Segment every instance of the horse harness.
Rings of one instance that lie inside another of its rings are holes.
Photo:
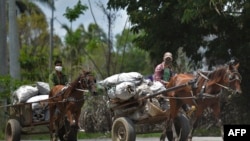
[[[89,75],[85,75],[87,76],[81,79],[80,77],[80,80],[77,82],[80,84],[81,88],[75,88],[76,91],[85,92],[89,92],[88,88],[89,90],[93,84],[89,83],[88,76],[91,74],[87,74]],[[79,102],[84,100],[85,99],[85,95],[82,95],[84,96],[81,99],[77,99],[73,97],[69,96],[71,97],[64,98],[64,96],[62,101],[58,101],[60,102],[64,102],[62,103],[69,102]],[[64,95],[66,90],[70,87],[73,87],[69,84],[68,84],[64,87],[63,88],[63,89],[54,96],[49,99],[52,99],[56,97],[62,96]],[[87,89],[83,88],[83,85],[86,85]]]
[[[202,88],[198,96],[198,98],[204,99],[207,98],[216,98],[220,96],[223,92],[221,89],[217,94],[213,94],[205,93],[206,86],[208,81],[210,80],[207,76],[202,73],[203,72],[198,71],[199,76],[200,76],[205,79],[205,81],[202,86]],[[240,74],[238,73],[240,72],[234,71],[230,73],[228,69],[227,72],[225,75],[225,77],[228,76],[229,82],[229,83],[233,81],[236,81],[237,80],[241,82],[242,78]],[[223,88],[232,94],[234,94],[237,92],[228,86],[223,85],[218,83],[214,83],[217,85]],[[235,76],[237,77],[233,77],[232,73],[233,74],[237,74]],[[209,76],[210,71],[208,74]],[[228,74],[229,73],[231,74]]]

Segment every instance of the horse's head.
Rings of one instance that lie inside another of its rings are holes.
[[[81,76],[79,81],[81,85],[81,86],[83,89],[87,89],[92,95],[97,95],[96,79],[94,75],[89,71],[84,71],[83,69],[83,72]]]
[[[226,78],[228,81],[229,86],[231,89],[232,94],[241,94],[242,92],[240,83],[241,83],[242,78],[239,72],[238,71],[239,66],[239,62],[235,63],[229,63],[228,68],[227,78]]]

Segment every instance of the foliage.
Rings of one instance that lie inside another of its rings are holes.
[[[187,56],[185,52],[183,52],[183,48],[181,48],[183,47],[179,48],[177,52],[178,58],[175,59],[175,63],[174,67],[175,73],[189,73],[193,72],[196,66],[194,65],[194,61],[193,61],[189,58]]]
[[[87,10],[88,7],[84,5],[82,5],[80,0],[78,0],[78,2],[72,9],[68,7],[66,9],[66,13],[64,14],[63,15],[71,22],[75,21],[81,14],[84,14],[84,11]]]
[[[11,97],[11,93],[19,87],[26,84],[30,84],[30,81],[22,81],[15,79],[11,78],[11,76],[7,75],[9,76],[0,76],[0,87],[2,88],[0,92],[0,99],[6,99],[10,100],[9,98]]]
[[[241,2],[228,0],[229,1],[214,1],[210,0],[186,2],[187,1],[176,1],[172,0],[170,1],[158,0],[160,1],[127,0],[121,1],[109,0],[109,6],[116,9],[122,8],[127,10],[128,15],[130,16],[130,20],[132,24],[132,31],[138,32],[143,30],[145,33],[138,37],[137,40],[139,47],[149,51],[152,59],[160,61],[158,55],[163,51],[169,50],[174,53],[178,50],[179,47],[183,47],[183,50],[187,53],[188,57],[192,57],[197,62],[202,58],[196,51],[202,46],[208,46],[209,50],[205,56],[211,58],[211,63],[213,64],[216,59],[228,60],[229,57],[227,53],[227,49],[231,48],[236,56],[240,56],[239,48],[238,47],[246,49],[246,45],[241,46],[238,41],[242,41],[249,42],[245,40],[248,36],[244,30],[249,31],[247,21],[244,17],[248,14],[247,9],[248,1]],[[210,35],[215,35],[217,39],[207,41],[203,38]],[[243,11],[236,15],[240,8]],[[236,37],[233,35],[238,35],[245,38]]]
[[[209,0],[189,1],[189,2],[182,0],[177,1],[175,0],[167,0],[169,1],[161,0],[154,1],[136,0],[125,0],[121,1],[113,0],[108,1],[109,8],[120,9],[126,9],[128,15],[132,26],[131,30],[137,33],[144,32],[144,34],[140,34],[135,40],[137,46],[149,52],[153,65],[161,61],[161,55],[166,51],[170,51],[178,58],[177,53],[178,47],[183,47],[183,51],[186,52],[188,58],[194,61],[195,64],[201,61],[202,57],[206,57],[209,70],[214,66],[220,64],[224,64],[229,61],[231,57],[234,56],[238,58],[241,64],[239,70],[243,78],[242,83],[241,84],[245,99],[250,97],[246,92],[250,91],[248,79],[250,78],[249,69],[250,40],[249,30],[250,32],[249,20],[250,12],[250,1],[241,1],[231,0],[219,1]],[[239,104],[242,113],[246,113],[249,117],[250,114],[247,109],[249,109],[249,104],[241,96]],[[208,48],[205,54],[200,54],[198,50],[200,47]],[[227,53],[228,49],[232,49],[232,56]],[[246,121],[247,117],[245,115],[245,119],[240,121]],[[200,66],[196,66],[196,70]]]
[[[44,68],[47,68],[48,64],[48,60],[49,56],[48,57],[49,47],[49,41],[48,43],[49,37],[48,26],[45,15],[38,6],[33,3],[27,1],[23,1],[26,6],[26,11],[29,11],[27,12],[21,13],[18,17],[19,36],[21,45],[20,50],[20,57],[19,59],[21,67],[21,78],[23,81],[25,80],[29,81],[33,83],[37,81],[42,81],[46,82],[48,78],[49,70]],[[59,50],[57,48],[62,45],[60,38],[56,35],[54,35],[54,45],[55,51]]]

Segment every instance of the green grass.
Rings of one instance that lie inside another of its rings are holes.
[[[145,134],[137,134],[137,137],[145,138],[152,137],[160,137],[161,135],[161,133],[149,133]]]
[[[220,134],[220,129],[217,127],[212,127],[208,129],[204,128],[199,128],[195,130],[194,135],[195,136],[220,136],[221,132]]]
[[[78,132],[78,138],[81,139],[86,139],[101,138],[111,138],[111,134],[109,132],[105,133],[90,133],[82,132]]]

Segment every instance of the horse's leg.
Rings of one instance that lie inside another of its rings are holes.
[[[190,121],[190,127],[191,127],[188,137],[188,141],[192,141],[192,139],[194,132],[198,125],[198,121],[202,115],[204,108],[201,104],[197,104],[199,105],[194,114],[191,116]]]
[[[174,121],[174,120],[177,116],[179,112],[179,110],[181,107],[182,104],[183,106],[183,102],[182,100],[170,99],[170,122],[167,123],[171,125],[172,137],[172,139],[173,141],[178,140],[178,136],[175,128]],[[163,133],[165,134],[166,137],[167,132]],[[166,129],[165,131],[167,131]]]
[[[80,127],[79,124],[79,119],[81,112],[82,111],[77,111],[75,114],[75,118],[74,116],[75,119],[75,123],[77,131]]]
[[[216,126],[218,126],[220,128],[221,136],[223,139],[224,141],[224,132],[222,120],[221,121],[220,114],[221,110],[220,109],[220,105],[219,101],[217,102],[213,105],[211,107],[213,111],[213,114],[216,120]]]
[[[166,125],[163,130],[160,137],[160,141],[165,141],[165,139],[167,135],[168,127],[170,126],[168,126],[170,123],[170,119],[175,117],[176,115],[177,117],[177,113],[175,111],[177,106],[176,102],[177,103],[175,99],[171,99],[169,100],[170,104],[170,114],[169,119],[167,119],[165,123],[166,123]],[[168,138],[170,138],[169,136]]]
[[[66,141],[71,131],[71,128],[73,124],[74,126],[73,116],[71,111],[69,110],[67,110],[66,116],[67,114],[67,119],[64,119],[67,120],[68,123],[66,123],[70,125],[66,125],[70,127],[68,129],[65,133],[64,138]],[[65,125],[66,121],[65,120],[64,125]]]
[[[171,119],[171,124],[170,122],[173,136],[173,141],[179,141],[179,140],[176,130],[175,126],[174,121],[175,120]],[[181,133],[180,132],[180,134],[181,134]]]
[[[168,134],[167,133],[169,129],[170,121],[169,119],[164,122],[165,126],[164,125],[163,131],[160,137],[160,141],[165,141],[166,136],[169,138],[167,139],[172,139],[173,138],[171,134],[171,137],[167,136]]]
[[[54,118],[55,107],[56,108],[54,104],[51,104],[49,108],[50,116],[49,128],[50,136],[51,141],[53,141],[54,131],[54,124],[55,118],[54,120],[55,116]]]

